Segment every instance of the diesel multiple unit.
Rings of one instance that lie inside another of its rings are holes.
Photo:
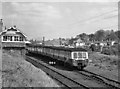
[[[82,69],[87,66],[88,62],[88,54],[87,50],[86,50],[82,48],[69,48],[61,47],[49,46],[45,46],[33,44],[26,44],[26,49],[28,53],[32,53],[39,54],[51,57],[57,60],[57,61],[61,61],[65,64],[69,64],[71,66],[77,67],[78,69]]]

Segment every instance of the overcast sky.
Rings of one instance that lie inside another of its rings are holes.
[[[28,0],[25,2],[9,2],[6,0],[7,2],[2,2],[2,17],[4,22],[4,26],[9,27],[13,25],[16,25],[21,31],[27,35],[29,39],[33,38],[37,39],[41,39],[44,35],[46,39],[50,39],[62,37],[67,38],[73,37],[83,32],[88,34],[93,33],[98,30],[101,29],[112,29],[117,30],[118,28],[118,3],[116,2],[86,2],[88,1],[84,2],[27,2]],[[0,5],[1,7],[1,3]]]

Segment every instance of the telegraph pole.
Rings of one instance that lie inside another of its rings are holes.
[[[3,28],[3,23],[1,18],[0,20],[0,32],[1,33]],[[0,47],[2,50],[2,35],[0,34]]]
[[[45,43],[45,37],[43,35],[43,39],[42,44],[44,47]]]
[[[59,38],[59,43],[60,47],[62,44],[62,40],[63,39]]]
[[[2,72],[2,38],[1,40],[2,36],[0,33],[0,69]],[[3,27],[3,23],[1,18],[0,20],[0,32],[1,34]],[[2,76],[0,76],[1,77],[0,80],[1,85],[2,84],[2,79],[1,81]],[[0,85],[0,87],[1,89],[2,87]]]

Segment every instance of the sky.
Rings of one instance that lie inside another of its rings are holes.
[[[76,0],[78,1],[69,0],[71,1],[62,1],[60,2],[59,0],[51,2],[48,0],[45,2],[44,2],[41,0],[41,2],[37,0],[33,2],[33,0],[31,2],[27,0],[25,2],[25,0],[20,2],[20,0],[16,0],[9,1],[11,0],[6,0],[1,3],[0,2],[0,7],[2,7],[2,9],[0,11],[1,15],[0,16],[3,20],[5,26],[8,28],[11,26],[16,25],[18,29],[20,29],[28,38],[29,39],[34,39],[41,40],[43,36],[44,36],[46,40],[51,39],[60,38],[58,37],[65,38],[70,38],[82,33],[88,33],[86,34],[94,33],[98,30],[103,29],[107,30],[108,29],[118,30],[118,0],[111,0],[111,2],[110,2],[107,0],[95,2],[93,0],[87,1],[86,0],[83,2]]]

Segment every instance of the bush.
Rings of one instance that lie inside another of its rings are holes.
[[[103,49],[101,53],[103,54],[110,55],[111,54],[111,50],[107,49]]]
[[[116,48],[112,48],[111,51],[112,51],[112,55],[118,55],[118,49]]]
[[[109,48],[103,48],[102,52],[101,53],[108,55],[119,55],[120,53],[120,45],[116,46],[112,46]]]

